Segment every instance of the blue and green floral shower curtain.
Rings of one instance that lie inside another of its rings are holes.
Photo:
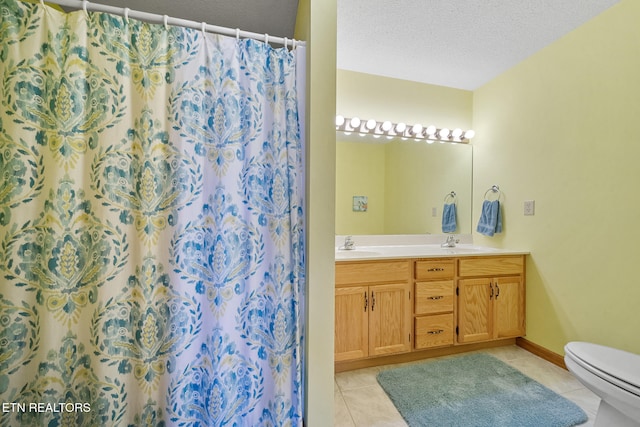
[[[0,426],[216,426],[301,425],[303,405],[304,201],[303,140],[299,109],[304,91],[299,52],[273,48],[261,42],[214,35],[190,29],[151,24],[102,13],[77,11],[67,14],[49,7],[13,0],[0,0],[0,367]]]

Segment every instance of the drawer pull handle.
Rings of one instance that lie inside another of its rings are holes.
[[[442,296],[430,296],[432,297],[428,297],[427,299],[432,300],[439,300],[445,298]]]
[[[434,335],[440,334],[444,332],[444,330],[440,329],[439,330],[429,331],[428,330],[427,334]]]
[[[433,267],[435,268],[431,268],[426,271],[430,272],[439,271],[443,271],[446,269],[439,267]]]

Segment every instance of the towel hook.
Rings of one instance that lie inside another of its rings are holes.
[[[498,201],[502,193],[498,185],[494,185],[486,191],[484,195],[484,199],[487,199],[487,195],[491,192],[493,193],[497,193],[497,199]]]

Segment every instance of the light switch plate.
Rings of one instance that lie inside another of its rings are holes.
[[[533,200],[528,200],[524,201],[524,215],[527,216],[533,216],[535,213],[535,201]]]

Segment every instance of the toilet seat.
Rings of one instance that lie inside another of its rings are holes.
[[[640,397],[640,355],[639,355],[616,349],[595,344],[583,342],[570,342],[565,348],[566,354],[574,361],[583,368],[602,379],[636,396]]]

